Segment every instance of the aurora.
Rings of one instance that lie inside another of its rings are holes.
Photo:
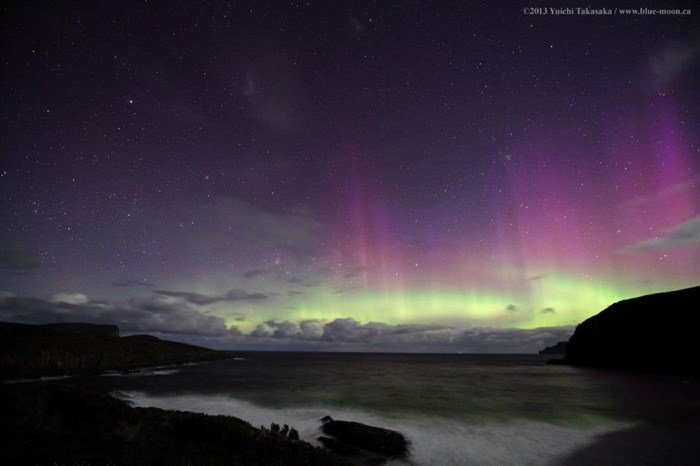
[[[432,11],[413,11],[406,5],[281,5],[267,10],[246,2],[209,5],[206,13],[192,3],[163,16],[155,6],[141,4],[135,17],[116,9],[109,25],[88,4],[36,6],[14,2],[3,15],[2,156],[0,175],[0,319],[31,323],[78,320],[118,324],[124,332],[143,332],[221,348],[410,351],[534,351],[568,337],[577,324],[620,299],[697,285],[700,269],[700,103],[697,36],[690,15],[655,16],[653,21],[614,25],[606,15],[527,15],[511,5],[441,6]]]

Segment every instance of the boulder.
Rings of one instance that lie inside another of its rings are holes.
[[[328,450],[340,456],[349,460],[354,464],[364,466],[380,466],[386,463],[388,458],[368,452],[342,442],[330,437],[321,436],[317,438],[321,444]]]
[[[337,421],[327,416],[322,419],[322,425],[321,429],[324,433],[333,438],[320,437],[319,441],[327,448],[347,456],[355,456],[361,453],[368,453],[368,458],[375,454],[385,459],[405,457],[408,453],[409,443],[401,433],[388,429],[368,425],[351,421]]]

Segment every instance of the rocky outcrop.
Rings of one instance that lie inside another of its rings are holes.
[[[321,419],[322,425],[321,430],[330,437],[324,436],[317,438],[326,448],[350,459],[359,464],[375,465],[382,464],[392,458],[401,458],[407,456],[409,443],[401,433],[391,430],[372,426],[352,421],[334,421],[329,415]]]
[[[286,466],[352,466],[349,462],[321,448],[296,439],[291,439],[266,429],[256,429],[243,420],[228,416],[212,416],[196,413],[163,410],[154,408],[132,408],[123,400],[115,398],[103,390],[88,387],[48,383],[0,384],[0,457],[6,465],[100,465],[129,466],[178,465],[217,465],[246,466],[257,465]]]
[[[681,290],[644,296],[618,302],[578,325],[568,344],[565,359],[566,364],[589,366],[669,372],[700,372],[700,360],[696,357],[697,349],[697,331],[694,321],[700,307],[700,286]]]
[[[546,355],[565,355],[568,343],[567,341],[561,341],[553,345],[545,348],[539,352],[539,354]]]
[[[100,373],[106,371],[126,371],[138,368],[225,359],[230,356],[226,353],[190,345],[164,340],[151,336],[142,335],[119,337],[119,329],[112,325],[72,324],[32,325],[13,323],[0,323],[0,380],[6,379]]]

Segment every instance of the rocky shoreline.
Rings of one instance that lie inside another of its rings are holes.
[[[351,463],[333,453],[272,429],[259,429],[240,419],[229,416],[213,416],[195,413],[131,407],[127,401],[113,396],[106,390],[62,383],[28,383],[0,386],[0,411],[4,414],[0,418],[0,455],[5,465],[75,465],[79,464],[102,465],[154,465],[158,464],[179,465],[310,465],[347,466]]]
[[[117,326],[76,323],[47,325],[0,323],[0,382],[0,439],[0,456],[4,464],[59,465],[236,465],[382,465],[390,458],[403,457],[408,453],[408,443],[400,433],[358,423],[325,419],[320,430],[329,436],[318,437],[324,449],[302,441],[294,427],[276,425],[257,428],[238,418],[131,406],[128,400],[108,390],[71,382],[70,377],[78,375],[109,374],[126,374],[231,358],[229,353],[163,340],[147,335],[121,337]]]
[[[152,367],[172,366],[186,363],[212,361],[231,358],[228,353],[176,342],[164,340],[148,335],[120,336],[118,327],[113,325],[97,325],[81,323],[34,325],[0,322],[0,380],[26,379],[74,375],[99,374],[110,372],[122,373]]]

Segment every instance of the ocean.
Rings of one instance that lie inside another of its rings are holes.
[[[391,461],[390,465],[555,465],[700,464],[700,378],[693,376],[646,374],[544,364],[548,356],[530,355],[477,355],[236,352],[230,360],[119,375],[82,378],[83,382],[112,388],[126,395],[135,405],[236,416],[256,426],[276,424],[293,426],[303,439],[318,445],[320,419],[327,415],[339,420],[351,420],[400,431],[411,441],[411,454],[407,459]]]

